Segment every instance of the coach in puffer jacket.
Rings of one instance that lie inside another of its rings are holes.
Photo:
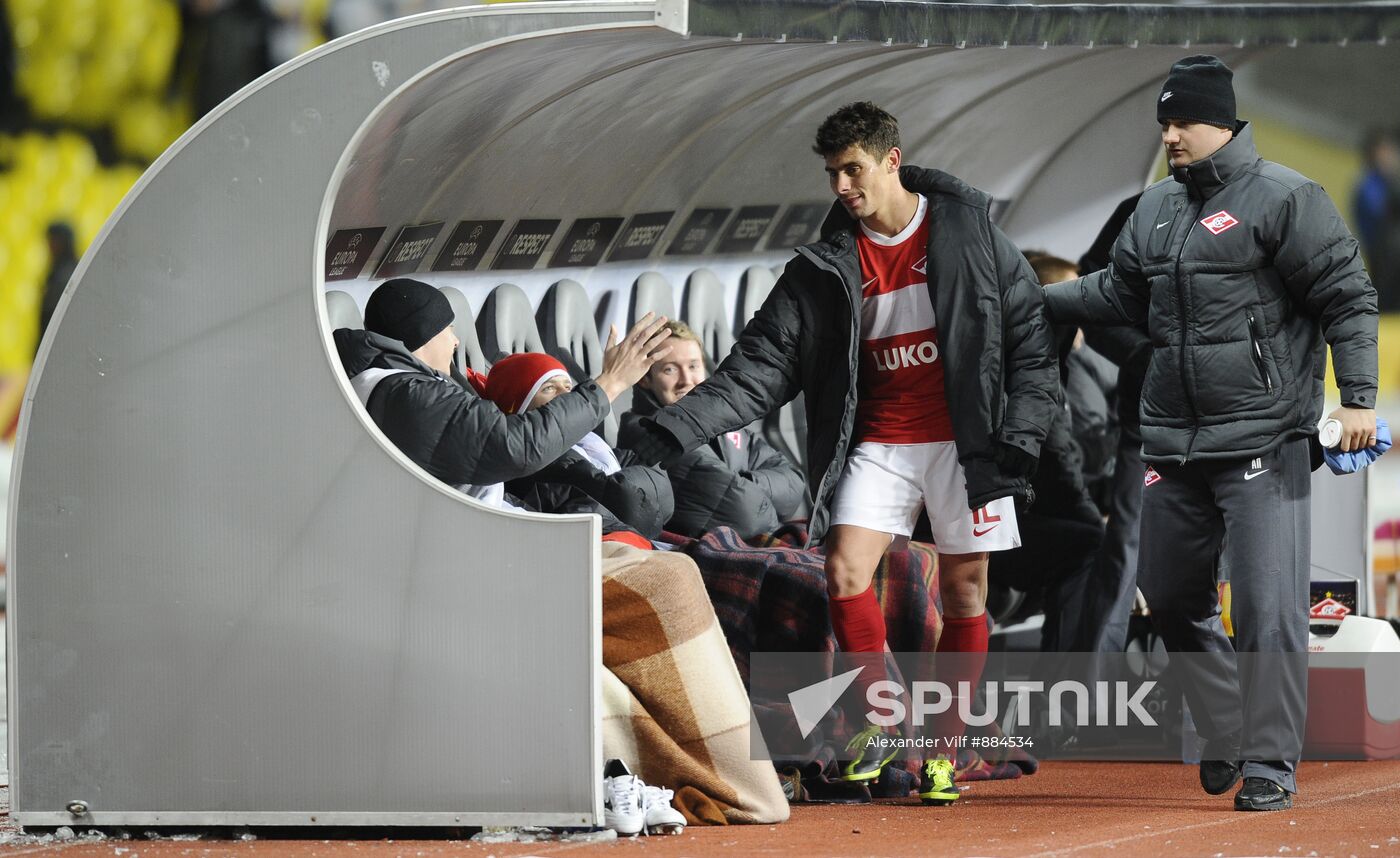
[[[965,469],[969,509],[976,509],[1000,497],[1030,498],[1030,474],[1062,397],[1053,347],[1035,278],[1018,249],[990,222],[990,196],[941,171],[904,166],[899,175],[906,190],[927,196],[931,222],[928,276],[939,333],[939,353],[945,364],[945,390],[960,463]],[[814,543],[826,534],[830,517],[829,505],[846,461],[855,423],[860,336],[861,275],[855,236],[856,222],[838,201],[823,226],[821,241],[800,248],[717,372],[682,400],[639,422],[639,437],[631,442],[644,461],[659,461],[679,451],[693,449],[724,433],[745,426],[804,393],[808,431],[805,463],[814,506],[809,533]]]
[[[1323,402],[1324,341],[1331,343],[1342,405],[1369,409],[1375,407],[1377,382],[1377,297],[1361,262],[1356,243],[1321,186],[1287,167],[1261,159],[1256,150],[1250,125],[1241,122],[1232,140],[1210,157],[1173,169],[1173,176],[1147,188],[1114,247],[1111,267],[1093,276],[1046,288],[1046,310],[1055,321],[1126,324],[1148,321],[1153,351],[1142,392],[1141,423],[1144,460],[1155,463],[1257,457],[1287,439],[1315,434]]]
[[[662,462],[675,495],[675,509],[666,529],[686,536],[699,536],[720,526],[730,526],[745,539],[774,531],[798,511],[804,498],[805,485],[800,471],[755,430],[745,427],[717,437],[689,452],[681,453]],[[639,385],[634,388],[632,410],[622,418],[618,445],[626,448],[640,419],[655,414],[660,407],[653,393]]]
[[[1348,452],[1376,444],[1377,304],[1354,240],[1319,184],[1257,155],[1249,126],[1237,119],[1231,71],[1216,56],[1185,57],[1173,65],[1157,99],[1157,117],[1173,176],[1146,189],[1116,241],[1109,269],[1046,289],[1048,312],[1059,322],[1147,324],[1153,350],[1142,392],[1141,425],[1145,460],[1138,581],[1202,738],[1200,783],[1208,794],[1222,795],[1244,778],[1233,805],[1243,812],[1291,808],[1307,710],[1308,584],[1310,573],[1310,448],[1323,405],[1324,341],[1330,344],[1343,405],[1330,416],[1341,424],[1341,448]],[[1216,585],[1219,567],[1229,569],[1235,641],[1226,638],[1220,620]],[[1236,659],[1236,653],[1265,658],[1265,666]]]

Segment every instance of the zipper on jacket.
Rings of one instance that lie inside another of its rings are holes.
[[[1198,430],[1195,425],[1199,418],[1193,393],[1187,378],[1186,365],[1188,326],[1185,292],[1185,285],[1180,277],[1181,261],[1186,246],[1197,222],[1195,215],[1202,209],[1189,202],[1185,210],[1191,212],[1188,228],[1176,255],[1174,277],[1177,288],[1178,313],[1181,327],[1178,359],[1180,379],[1183,393],[1190,407],[1193,423],[1192,433],[1185,454],[1181,457],[1182,464],[1187,461]]]
[[[1256,328],[1256,321],[1253,312],[1248,312],[1247,321],[1253,358],[1264,383],[1266,392],[1272,394],[1274,389],[1271,377],[1268,372],[1263,356],[1258,334]]]
[[[827,271],[837,279],[846,294],[848,310],[851,314],[852,335],[848,358],[853,360],[855,369],[851,372],[847,397],[848,401],[854,396],[858,380],[858,369],[860,342],[860,331],[857,320],[861,317],[850,285],[836,266],[821,258],[805,247],[798,248],[798,253],[804,256],[820,269]],[[813,511],[814,515],[819,506],[824,506],[822,498],[825,494],[828,481],[832,474],[832,467],[828,466],[819,482],[816,495],[813,499]],[[843,409],[842,425],[841,430],[845,429],[846,411],[850,411],[851,417],[854,421],[854,408]],[[847,447],[854,427],[851,432],[846,434]]]

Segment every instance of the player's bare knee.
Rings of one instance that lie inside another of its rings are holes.
[[[945,615],[955,617],[975,616],[985,611],[986,588],[975,581],[941,582],[940,591]]]
[[[828,594],[837,597],[846,597],[858,595],[866,590],[870,586],[873,579],[873,569],[864,569],[858,561],[850,557],[838,555],[828,557],[825,566]]]

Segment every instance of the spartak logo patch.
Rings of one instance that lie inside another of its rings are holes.
[[[1223,210],[1214,214],[1207,216],[1198,222],[1214,235],[1218,235],[1238,224],[1238,220],[1226,211]]]

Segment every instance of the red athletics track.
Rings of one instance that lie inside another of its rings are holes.
[[[1400,856],[1400,762],[1305,763],[1299,777],[1305,793],[1292,811],[1250,814],[1233,812],[1229,796],[1211,798],[1198,789],[1195,766],[1168,764],[1051,762],[1036,775],[1014,781],[973,783],[955,808],[924,808],[915,801],[888,801],[859,807],[797,806],[786,825],[690,829],[681,836],[640,838],[597,844],[574,843],[482,844],[444,840],[259,839],[254,842],[142,840],[60,844],[17,844],[0,852],[5,855],[62,853],[65,858],[155,858],[159,856],[449,856],[632,856],[840,856],[1087,856],[1117,854],[1135,856],[1359,856]]]

